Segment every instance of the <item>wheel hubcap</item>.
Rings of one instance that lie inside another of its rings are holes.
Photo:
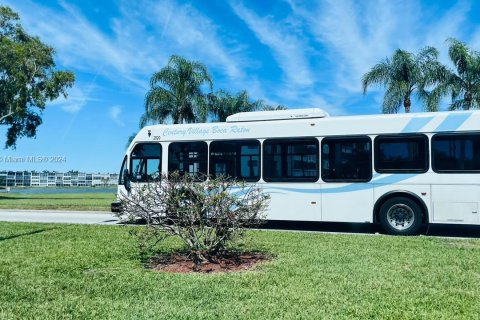
[[[397,230],[404,230],[409,228],[413,224],[414,220],[414,212],[408,205],[402,204],[398,204],[391,206],[387,213],[387,220],[390,225]]]

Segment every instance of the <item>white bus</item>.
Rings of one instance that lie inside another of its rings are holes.
[[[148,126],[142,129],[129,146],[122,165],[117,197],[163,173],[178,171],[191,174],[200,173],[213,176],[223,174],[256,183],[272,196],[267,214],[269,220],[374,223],[379,223],[387,233],[405,235],[418,233],[422,224],[437,223],[480,225],[480,111],[474,111],[331,117],[321,109],[299,109],[293,110],[240,113],[228,117],[226,123],[210,123]],[[119,210],[119,201],[112,203],[112,210]]]

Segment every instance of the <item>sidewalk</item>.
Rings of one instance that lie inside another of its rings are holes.
[[[33,210],[11,209],[0,209],[0,221],[19,222],[31,222],[54,223],[92,224],[103,224],[101,225],[117,224],[120,220],[113,214],[108,212],[86,211],[73,211],[51,210]]]

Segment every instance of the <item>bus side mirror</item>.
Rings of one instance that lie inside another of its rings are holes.
[[[130,175],[128,169],[125,169],[123,173],[123,177],[125,189],[130,192],[131,188],[131,182]]]

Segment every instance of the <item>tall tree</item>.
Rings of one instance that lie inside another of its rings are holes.
[[[71,71],[55,71],[54,52],[53,48],[41,42],[39,38],[26,33],[19,22],[19,15],[8,7],[0,6],[0,125],[8,126],[5,147],[15,147],[17,139],[24,136],[29,137],[34,137],[38,126],[42,123],[41,114],[45,107],[47,102],[57,99],[60,95],[67,96],[66,90],[74,84],[74,75]]]
[[[224,90],[220,90],[215,94],[209,96],[209,106],[210,112],[214,115],[216,121],[225,122],[227,117],[230,115],[241,112],[247,112],[254,111],[258,110],[262,108],[264,104],[261,100],[252,101],[249,96],[248,92],[244,90],[232,95],[228,92]]]
[[[451,95],[451,101],[450,110],[457,110],[459,109],[466,110],[474,108],[480,108],[480,54],[467,47],[466,44],[456,39],[450,38],[446,40],[449,44],[448,54],[456,70],[447,70],[440,84],[431,91],[430,98],[432,106],[431,111],[437,111],[438,103],[443,96],[447,95]]]
[[[368,87],[374,85],[382,86],[386,88],[383,101],[383,113],[395,113],[399,111],[402,105],[406,113],[410,112],[412,103],[412,95],[416,95],[424,104],[428,108],[429,103],[433,103],[433,100],[429,100],[426,88],[438,82],[441,78],[445,71],[445,67],[438,62],[438,49],[427,46],[419,51],[417,55],[400,49],[396,50],[391,59],[387,58],[376,65],[368,72],[363,76],[362,81],[363,93],[366,94]]]
[[[167,66],[152,75],[150,82],[151,87],[146,96],[145,103],[145,112],[141,119],[141,127],[150,122],[157,123],[162,123],[169,119],[175,124],[205,121],[207,116],[207,109],[206,96],[202,90],[202,86],[206,85],[211,92],[213,85],[213,81],[205,65],[199,62],[187,60],[177,55],[172,55]]]

